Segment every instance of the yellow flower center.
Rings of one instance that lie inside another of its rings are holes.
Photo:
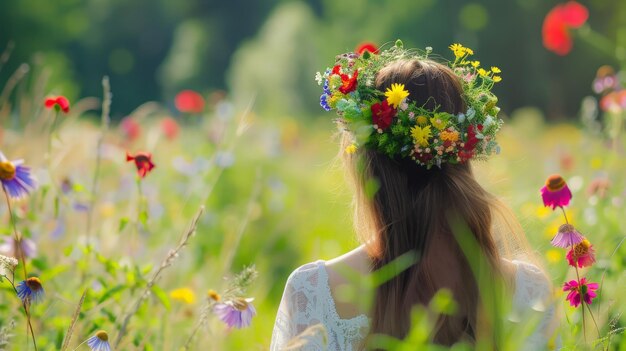
[[[26,285],[31,289],[35,291],[43,289],[42,288],[42,284],[40,279],[36,277],[31,277],[26,280]]]
[[[108,336],[107,332],[103,330],[100,330],[95,334],[97,338],[103,341],[108,341]]]
[[[16,172],[16,168],[15,167],[11,162],[5,161],[1,161],[0,164],[0,179],[5,180],[12,180],[15,176]]]
[[[583,241],[579,243],[574,246],[573,256],[576,258],[586,255],[589,251],[591,245],[589,241],[585,239]]]
[[[551,175],[546,181],[546,186],[549,191],[554,192],[561,190],[566,184],[565,180],[559,175]]]

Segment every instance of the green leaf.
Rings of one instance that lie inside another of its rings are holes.
[[[112,288],[108,290],[102,295],[98,301],[98,305],[99,304],[107,300],[113,296],[115,294],[125,289],[127,287],[124,285],[117,285]]]
[[[151,290],[160,302],[163,304],[167,311],[170,311],[171,306],[169,298],[166,292],[156,285],[153,285],[151,289]]]
[[[129,219],[126,217],[122,217],[120,220],[118,228],[118,233],[121,233],[129,222]]]
[[[140,222],[142,223],[144,227],[147,227],[148,214],[147,211],[143,210],[145,211],[141,211],[139,217]]]
[[[59,206],[60,200],[58,196],[55,196],[54,203],[54,217],[55,219],[58,218],[59,210]]]

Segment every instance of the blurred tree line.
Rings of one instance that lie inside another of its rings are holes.
[[[576,116],[582,97],[591,93],[590,86],[597,68],[604,64],[616,65],[626,60],[626,53],[601,50],[590,41],[575,41],[574,49],[568,56],[559,57],[542,47],[541,28],[546,13],[560,1],[523,0],[509,1],[487,0],[468,1],[442,0],[341,0],[256,0],[207,1],[197,0],[55,0],[0,1],[0,48],[12,41],[16,44],[11,57],[0,72],[0,81],[4,82],[23,61],[30,65],[30,73],[23,84],[37,84],[42,75],[49,77],[45,91],[70,97],[97,96],[101,94],[100,80],[103,75],[110,75],[114,94],[113,113],[118,119],[149,99],[170,102],[177,91],[190,88],[206,93],[215,89],[231,90],[235,101],[246,104],[253,99],[258,112],[296,116],[318,113],[319,88],[313,80],[315,72],[332,65],[335,54],[352,50],[361,42],[389,43],[400,37],[408,47],[431,47],[444,58],[451,58],[447,46],[455,41],[475,49],[475,57],[486,66],[494,65],[502,68],[504,80],[496,89],[505,112],[527,105],[540,107],[552,119]],[[626,2],[615,0],[581,1],[590,11],[589,28],[626,48]]]

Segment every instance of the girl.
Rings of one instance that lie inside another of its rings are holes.
[[[497,348],[502,336],[499,326],[507,320],[518,321],[531,314],[537,314],[533,333],[522,341],[521,347],[534,350],[545,348],[554,330],[554,308],[551,304],[551,284],[542,270],[530,262],[531,256],[518,224],[504,205],[477,182],[471,168],[472,159],[483,158],[499,150],[494,138],[503,122],[496,118],[499,109],[491,89],[499,79],[497,66],[487,70],[471,59],[472,50],[457,44],[451,46],[456,61],[446,66],[429,59],[430,48],[424,53],[405,50],[399,41],[395,46],[378,54],[345,54],[337,57],[337,65],[317,77],[324,85],[321,107],[338,110],[341,135],[341,156],[354,190],[354,224],[362,245],[347,254],[328,261],[319,260],[297,268],[288,279],[274,327],[271,350],[295,349],[316,350],[358,350],[371,348],[374,334],[384,334],[401,339],[410,332],[412,307],[427,307],[435,294],[444,288],[457,304],[454,312],[433,317],[432,342],[446,346],[462,341],[481,347]],[[511,310],[505,315],[499,311],[498,297],[501,290],[510,293]],[[381,277],[381,272],[391,272],[391,276]]]

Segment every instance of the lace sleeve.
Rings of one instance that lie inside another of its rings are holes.
[[[275,351],[291,349],[304,350],[320,350],[325,349],[324,329],[315,328],[323,323],[319,298],[319,285],[318,281],[319,275],[316,263],[310,263],[298,268],[289,276],[277,314],[271,341],[270,350]],[[298,338],[305,339],[298,343]]]
[[[527,338],[523,344],[523,350],[541,350],[546,349],[551,340],[558,344],[561,342],[554,334],[558,323],[552,293],[552,287],[551,283],[543,272],[537,267],[529,263],[518,261],[513,261],[517,267],[516,280],[516,287],[513,302],[513,315],[512,319],[517,322],[522,321],[528,321],[533,324],[532,334]]]

